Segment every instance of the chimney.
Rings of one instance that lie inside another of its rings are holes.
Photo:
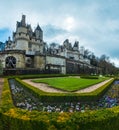
[[[24,15],[22,15],[21,25],[24,27],[26,26],[26,20],[25,22],[26,16]]]

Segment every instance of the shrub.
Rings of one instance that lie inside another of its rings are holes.
[[[94,76],[86,75],[84,76],[80,76],[81,78],[90,79],[99,79],[99,76]]]
[[[1,102],[0,106],[1,105],[0,109],[1,107],[2,111],[6,111],[10,109],[9,108],[15,107],[14,106],[12,99],[11,92],[9,88],[9,84],[7,78],[5,78],[4,81],[4,85],[2,93]]]

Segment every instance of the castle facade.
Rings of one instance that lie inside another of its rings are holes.
[[[79,48],[79,42],[75,41],[74,45],[71,44],[68,39],[65,40],[62,45],[57,45],[53,43],[48,47],[47,43],[43,41],[43,31],[39,25],[38,24],[34,31],[32,29],[30,24],[26,24],[26,16],[22,14],[22,18],[20,22],[17,22],[16,26],[16,30],[13,34],[13,38],[11,40],[10,36],[4,45],[0,41],[0,60],[2,64],[4,71],[4,73],[12,73],[25,74],[30,72],[33,73],[60,73],[64,74],[69,73],[90,73],[95,72],[93,73],[98,73],[99,69],[94,66],[90,65],[90,60],[83,57],[83,53]]]

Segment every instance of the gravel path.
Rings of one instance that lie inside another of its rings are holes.
[[[103,82],[93,85],[87,88],[80,90],[74,92],[76,93],[86,93],[91,92],[97,89],[102,86],[114,78],[111,78],[111,79],[103,81]]]
[[[49,92],[54,93],[52,92],[57,93],[68,93],[66,92],[65,91],[50,87],[46,84],[40,83],[38,83],[32,82],[32,79],[27,79],[23,80],[23,81],[41,90],[47,92]],[[75,91],[75,93],[86,93],[91,92],[97,89],[111,80],[112,80],[112,78],[108,80],[106,80],[100,83],[89,87],[81,90]]]
[[[68,93],[66,92],[65,91],[54,88],[50,87],[46,84],[42,83],[38,83],[32,82],[32,79],[27,79],[23,80],[23,81],[41,90],[45,92],[49,92],[54,93],[52,92],[57,93]]]

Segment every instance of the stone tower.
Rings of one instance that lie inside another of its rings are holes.
[[[26,54],[30,54],[35,55],[36,51],[37,52],[43,53],[43,48],[44,44],[43,39],[43,32],[39,25],[38,24],[36,28],[33,32],[30,24],[26,24],[26,16],[24,15],[22,15],[22,18],[20,22],[17,22],[16,28],[16,32],[13,33],[13,41],[15,44],[15,48],[13,49],[21,50],[25,50],[26,52]]]

